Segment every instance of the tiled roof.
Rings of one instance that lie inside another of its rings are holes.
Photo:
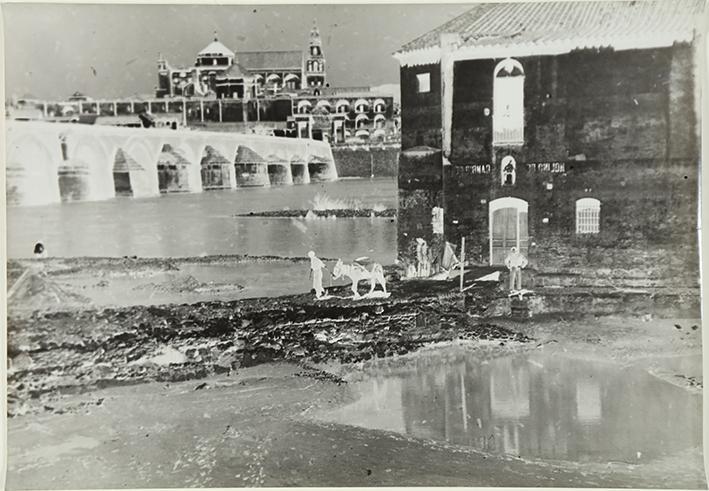
[[[274,69],[282,69],[286,70],[291,69],[301,69],[303,53],[298,50],[292,50],[290,51],[263,51],[241,52],[237,53],[236,58],[240,65],[250,71],[254,71]]]
[[[235,79],[246,78],[250,76],[248,70],[244,68],[241,64],[237,63],[233,63],[228,69],[221,73],[216,76],[217,79]]]
[[[693,29],[698,16],[703,12],[705,0],[619,0],[613,1],[563,1],[511,3],[482,3],[450,21],[404,45],[396,54],[439,47],[441,33],[456,33],[460,35],[460,46],[479,47],[526,46],[563,43],[571,49],[589,47],[612,46],[617,42],[632,42],[637,39],[648,39],[661,35],[663,42],[670,37],[672,41],[687,41],[692,39]]]

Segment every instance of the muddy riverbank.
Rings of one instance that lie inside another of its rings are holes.
[[[195,379],[267,362],[284,360],[293,361],[349,363],[409,352],[430,343],[458,339],[526,340],[523,336],[493,324],[472,319],[459,300],[440,285],[438,293],[413,282],[391,284],[392,298],[351,301],[345,288],[333,288],[332,293],[343,297],[314,303],[310,294],[226,302],[203,302],[191,305],[139,306],[112,309],[45,312],[10,318],[8,351],[11,363],[9,381],[11,414],[50,407],[52,399],[64,393],[79,392],[112,385]],[[496,292],[491,288],[472,292],[469,296],[477,298],[481,309]]]
[[[56,402],[58,411],[12,417],[9,422],[9,489],[65,488],[69,489],[98,488],[212,486],[223,487],[258,486],[390,486],[413,485],[679,488],[686,489],[705,488],[701,448],[693,447],[655,459],[602,463],[531,459],[510,455],[496,455],[460,444],[386,430],[329,422],[321,417],[322,412],[331,412],[357,402],[360,395],[350,385],[324,375],[320,369],[291,363],[268,363],[195,381],[147,383],[125,387],[113,387],[67,396]],[[365,363],[358,373],[345,378],[359,380],[367,369],[387,373],[416,370],[441,360],[429,361],[437,352],[424,352]],[[521,344],[469,343],[464,347],[477,361],[493,360],[518,351]],[[534,352],[547,349],[526,343]]]
[[[701,394],[701,322],[692,318],[660,318],[643,311],[640,303],[613,317],[554,313],[519,322],[489,307],[505,300],[507,291],[498,283],[478,284],[462,295],[457,292],[457,282],[400,281],[393,267],[387,269],[391,297],[353,301],[348,287],[337,284],[329,289],[334,298],[316,302],[308,291],[281,296],[193,302],[193,296],[170,290],[171,303],[97,305],[94,290],[115,290],[115,279],[129,277],[132,285],[152,284],[143,293],[161,289],[162,274],[194,273],[199,264],[222,271],[235,264],[284,265],[300,270],[308,265],[301,259],[222,257],[176,259],[63,259],[10,263],[10,289],[31,265],[31,272],[53,287],[42,290],[24,289],[26,305],[39,307],[9,310],[9,484],[12,489],[177,486],[388,485],[705,487],[701,449],[690,443],[667,454],[608,463],[540,459],[492,452],[435,436],[441,430],[428,427],[437,417],[423,415],[415,419],[419,432],[393,431],[328,420],[321,414],[341,410],[363,398],[358,383],[445,368],[472,363],[484,372],[496,360],[531,352],[634,368],[695,397]],[[51,296],[82,291],[88,300],[59,308],[46,302]],[[88,274],[109,284],[78,289],[68,278]],[[504,440],[505,425],[491,420],[491,432]],[[212,288],[235,284],[234,278],[214,277]],[[426,383],[462,385],[432,374]],[[584,382],[579,397],[597,393]],[[472,401],[444,408],[459,413]],[[466,431],[487,425],[472,418]],[[470,272],[471,277],[489,273],[489,267]],[[396,398],[397,391],[381,389],[384,396]],[[503,403],[502,413],[521,406]],[[449,401],[422,393],[423,400]],[[86,477],[85,468],[97,470]]]

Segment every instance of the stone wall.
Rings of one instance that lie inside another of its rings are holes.
[[[585,50],[559,56],[517,57],[525,69],[525,144],[504,148],[492,146],[493,73],[496,60],[457,61],[454,66],[451,166],[443,167],[443,184],[437,196],[445,201],[446,239],[456,243],[466,236],[466,258],[483,265],[489,261],[489,202],[508,195],[529,202],[528,222],[531,266],[542,269],[560,266],[597,268],[613,256],[614,267],[643,267],[652,269],[662,258],[675,257],[679,268],[697,273],[698,142],[696,137],[691,45],[676,45],[670,48],[626,51]],[[440,81],[438,65],[402,68],[402,151],[422,142],[440,142]],[[600,234],[576,235],[575,202],[584,196],[601,200]],[[429,231],[432,201],[400,200],[400,216],[427,215]],[[516,184],[502,186],[501,159],[510,154],[516,161]],[[431,71],[431,93],[416,94],[416,73]],[[400,254],[407,254],[401,238],[421,223],[399,220]],[[416,181],[419,169],[412,166],[406,179]]]
[[[440,150],[423,147],[418,147],[401,153],[399,160],[398,187],[399,199],[397,244],[400,259],[411,264],[415,255],[416,245],[415,239],[419,237],[431,243],[433,238],[433,233],[431,225],[431,209],[436,206],[442,206],[443,198],[441,155]]]
[[[354,147],[338,146],[333,146],[332,151],[339,177],[361,177],[365,178],[374,177],[397,177],[398,171],[399,147],[362,145]]]
[[[441,148],[441,115],[440,96],[441,90],[440,69],[438,64],[434,64],[401,69],[401,98],[402,151],[417,146],[427,146],[435,148]],[[430,73],[430,92],[424,93],[418,93],[417,73]]]

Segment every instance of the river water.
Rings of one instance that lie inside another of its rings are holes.
[[[418,361],[402,369],[372,370],[363,381],[351,385],[360,398],[355,402],[320,416],[325,421],[395,432],[426,440],[435,440],[474,448],[487,453],[511,455],[515,457],[582,462],[615,462],[640,463],[702,445],[702,415],[701,396],[653,377],[641,369],[621,367],[611,363],[594,362],[541,353],[525,354],[486,361],[449,350],[440,350],[434,362]]]
[[[396,257],[396,220],[391,218],[345,218],[310,220],[282,218],[233,217],[244,213],[290,209],[310,209],[315,202],[337,201],[351,207],[356,206],[364,208],[397,208],[396,183],[394,179],[354,179],[306,185],[271,188],[246,188],[190,194],[170,194],[145,199],[117,198],[107,201],[66,203],[43,206],[8,208],[8,258],[31,257],[36,241],[43,241],[49,255],[59,257],[117,257],[128,256],[151,257],[178,257],[227,254],[294,256],[303,257],[311,248],[324,257],[341,257],[346,260],[366,255],[383,264],[392,264]]]

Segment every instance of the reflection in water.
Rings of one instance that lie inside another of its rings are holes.
[[[339,257],[350,260],[360,256],[368,256],[385,264],[394,263],[396,247],[396,223],[390,219],[295,220],[280,218],[235,218],[234,214],[287,209],[308,209],[317,195],[345,201],[357,201],[360,206],[396,208],[396,182],[390,179],[340,181],[300,186],[289,186],[276,189],[238,189],[189,194],[174,194],[142,199],[122,198],[107,201],[70,203],[31,207],[8,208],[8,257],[31,257],[34,244],[40,239],[46,244],[49,255],[63,257],[90,256],[110,256],[177,257],[219,254],[234,254],[304,256],[310,248],[324,257]]]
[[[401,384],[401,397],[398,405],[391,400],[399,389],[383,395],[366,388],[371,381],[356,384],[362,398],[356,403],[324,416],[325,420],[400,432],[424,439],[439,440],[472,447],[487,452],[537,458],[582,461],[644,461],[701,444],[701,397],[661,381],[638,369],[624,369],[617,366],[536,354],[497,359],[488,363],[465,358],[456,364],[418,366],[415,372],[383,378],[396,387]],[[393,423],[403,418],[403,430]],[[388,387],[379,374],[378,384]]]

